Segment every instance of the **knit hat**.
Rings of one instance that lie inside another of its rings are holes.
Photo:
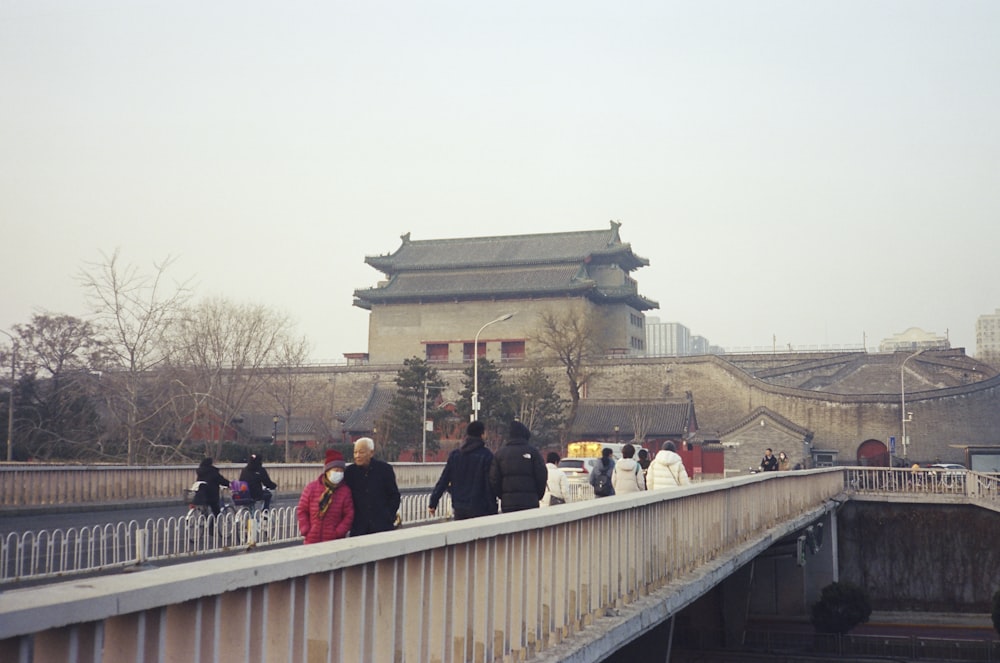
[[[510,424],[509,433],[509,437],[513,439],[520,439],[529,440],[531,436],[529,429],[520,422],[514,421]]]
[[[324,472],[328,471],[333,468],[345,469],[346,465],[342,454],[336,450],[330,449],[326,451],[325,458]]]
[[[477,437],[482,437],[485,430],[484,424],[480,421],[476,420],[471,422],[468,426],[466,432],[466,436]]]

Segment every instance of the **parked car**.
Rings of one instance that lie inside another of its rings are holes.
[[[955,463],[935,463],[927,466],[928,469],[935,470],[940,476],[944,483],[949,484],[953,481],[961,481],[967,470],[966,466]]]
[[[590,472],[594,469],[596,462],[600,459],[587,457],[589,458],[570,457],[561,460],[558,467],[565,473],[570,481],[581,482],[589,482]]]

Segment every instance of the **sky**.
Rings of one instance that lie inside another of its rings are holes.
[[[0,329],[27,322],[34,313],[89,314],[78,274],[118,249],[121,261],[145,271],[171,256],[170,278],[192,283],[196,298],[218,296],[279,310],[311,341],[313,360],[334,362],[367,349],[368,312],[353,306],[353,290],[375,286],[381,276],[363,258],[396,251],[405,232],[415,240],[601,229],[620,220],[622,239],[651,264],[633,273],[641,294],[660,303],[649,315],[680,324],[724,348],[868,345],[916,326],[975,354],[975,319],[1000,309],[997,251],[1000,231],[1000,4],[992,0],[689,1],[317,2],[98,0],[0,0]]]

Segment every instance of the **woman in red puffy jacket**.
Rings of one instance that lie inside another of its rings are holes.
[[[298,502],[297,515],[300,533],[304,536],[304,543],[308,544],[344,538],[350,530],[354,516],[354,508],[350,489],[343,481],[345,465],[342,453],[329,449],[326,453],[324,472],[315,480],[306,486]]]

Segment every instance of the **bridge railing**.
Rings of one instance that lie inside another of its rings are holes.
[[[129,466],[107,465],[69,466],[64,465],[0,464],[0,507],[17,507],[71,504],[95,504],[120,501],[182,500],[183,493],[195,480],[195,466]],[[305,486],[322,472],[322,466],[314,464],[267,464],[267,471],[282,492],[300,493]],[[433,487],[442,470],[444,463],[393,463],[399,487],[405,489]],[[217,464],[224,476],[231,480],[237,479],[244,464]]]
[[[961,470],[922,468],[845,467],[845,487],[851,495],[860,498],[867,496],[882,497],[889,495],[905,499],[928,497],[942,500],[969,501],[994,510],[1000,510],[1000,475]]]
[[[171,517],[148,519],[141,523],[135,520],[87,527],[0,533],[0,585],[140,566],[145,563],[188,558],[210,554],[260,548],[301,541],[296,518],[295,506],[270,509],[266,515],[259,510],[247,515],[227,513],[203,516],[197,510]],[[433,517],[428,512],[430,492],[402,494],[399,519],[404,527],[448,520],[453,516],[449,493],[443,495]],[[570,501],[594,499],[593,490],[588,484],[573,484],[568,495]]]
[[[463,521],[454,521],[326,543],[201,561],[171,567],[0,593],[0,660],[129,661],[203,660],[288,661],[468,661],[527,660],[579,634],[607,611],[630,604],[706,565],[767,538],[773,529],[817,510],[844,490],[844,474],[839,468],[736,478],[703,483],[671,491],[653,491]]]

